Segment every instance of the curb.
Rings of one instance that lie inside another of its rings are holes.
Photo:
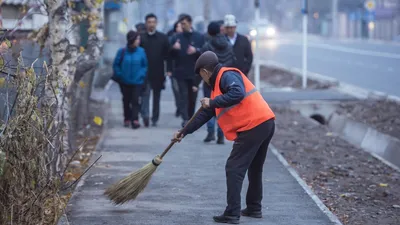
[[[316,73],[311,72],[307,71],[307,79],[314,80],[321,83],[328,83],[333,84],[334,88],[335,89],[340,92],[346,94],[356,97],[360,99],[368,99],[366,98],[379,99],[384,100],[385,99],[393,101],[400,103],[400,97],[398,96],[390,95],[379,91],[371,90],[363,88],[343,82],[341,82],[337,79]],[[287,72],[292,73],[297,76],[302,77],[302,70],[298,68],[285,66],[285,65],[274,61],[266,60],[261,60],[259,65],[262,65],[277,69],[283,70]]]
[[[92,165],[98,157],[96,157],[100,151],[101,147],[102,147],[105,140],[105,138],[108,134],[108,133],[107,129],[108,125],[109,107],[105,107],[105,112],[103,120],[103,130],[101,135],[100,136],[99,140],[96,145],[95,150],[92,155],[88,163],[90,165]],[[66,215],[66,211],[68,206],[68,204],[72,199],[76,197],[76,194],[82,186],[83,186],[88,175],[88,172],[81,177],[81,178],[76,185],[68,202],[67,203],[63,213],[58,222],[57,225],[70,225],[70,224]],[[112,82],[109,82],[105,88],[103,92],[107,92],[110,88],[112,86]],[[105,97],[103,104],[108,105],[110,101],[108,97]]]
[[[329,219],[333,224],[338,225],[343,225],[336,215],[331,212],[319,198],[308,186],[304,180],[300,177],[293,167],[290,166],[286,160],[272,144],[270,144],[270,148],[272,152],[283,165],[295,179],[300,185],[316,204],[319,208]]]
[[[356,146],[364,150],[369,153],[382,162],[396,171],[400,172],[400,154],[399,150],[400,144],[400,140],[397,138],[381,132],[371,127],[359,122],[355,121],[337,113],[333,113],[329,119],[328,124],[332,129],[335,132],[342,136],[342,138],[346,140]]]

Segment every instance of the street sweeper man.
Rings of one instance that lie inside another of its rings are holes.
[[[173,140],[179,142],[185,136],[192,133],[198,129],[213,117],[215,116],[226,138],[234,142],[232,151],[226,163],[227,195],[227,206],[223,214],[218,216],[213,216],[215,222],[223,223],[238,224],[241,216],[245,216],[258,218],[262,217],[261,208],[261,202],[263,194],[262,181],[262,177],[263,165],[266,158],[268,146],[275,131],[275,115],[259,92],[247,77],[239,70],[235,68],[224,67],[219,64],[216,54],[210,51],[206,51],[197,60],[195,66],[195,72],[201,76],[205,83],[209,85],[212,89],[211,98],[202,98],[201,102],[203,109],[183,131],[175,133]],[[241,195],[242,185],[246,172],[248,172],[249,185],[246,198],[246,208],[241,211]]]

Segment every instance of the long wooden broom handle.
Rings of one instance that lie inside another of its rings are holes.
[[[197,111],[186,124],[182,130],[180,131],[180,135],[181,134],[186,130],[188,125],[195,119],[193,118],[196,118],[202,110],[203,107],[200,107]],[[161,155],[160,158],[162,159],[171,148],[176,142],[175,141],[171,141],[171,142],[164,151]]]

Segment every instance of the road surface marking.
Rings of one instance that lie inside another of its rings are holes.
[[[378,93],[381,95],[386,95],[388,99],[398,102],[400,102],[400,96],[395,95],[386,93],[382,91],[373,90],[357,86],[344,82],[339,81],[339,79],[334,78],[330,76],[320,74],[307,71],[307,75],[309,79],[313,79],[320,82],[325,82],[327,81],[337,85],[338,91],[349,94],[361,99],[368,98],[371,94]],[[299,68],[290,66],[286,66],[286,65],[275,61],[267,60],[260,60],[261,65],[276,67],[289,71],[302,78],[302,70]]]
[[[400,54],[389,53],[383,52],[379,52],[366,50],[362,50],[353,48],[342,47],[338,46],[323,44],[321,44],[309,43],[309,46],[319,48],[326,49],[343,52],[362,55],[368,56],[381,57],[395,59],[400,59]]]
[[[353,48],[344,47],[335,45],[321,44],[309,42],[307,46],[311,47],[330,50],[355,54],[367,56],[380,57],[388,58],[393,59],[400,59],[400,54],[372,51],[368,50],[364,50]],[[279,44],[284,45],[282,44],[293,45],[302,46],[302,42],[294,42],[292,43],[278,43],[279,46]]]

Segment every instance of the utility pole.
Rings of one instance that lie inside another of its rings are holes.
[[[332,0],[332,37],[337,38],[338,36],[338,4],[339,0]]]
[[[255,14],[256,32],[255,51],[255,85],[258,91],[259,89],[260,91],[260,65],[259,46],[259,30],[260,12],[260,2],[259,0],[255,0]]]
[[[207,32],[207,27],[209,23],[210,19],[210,1],[208,0],[204,0],[203,3],[204,3],[203,7],[203,11],[204,25],[205,32]]]
[[[303,45],[302,64],[302,88],[305,89],[307,88],[307,46],[308,42],[307,38],[308,24],[308,0],[303,0],[303,7],[302,11],[303,17]]]

